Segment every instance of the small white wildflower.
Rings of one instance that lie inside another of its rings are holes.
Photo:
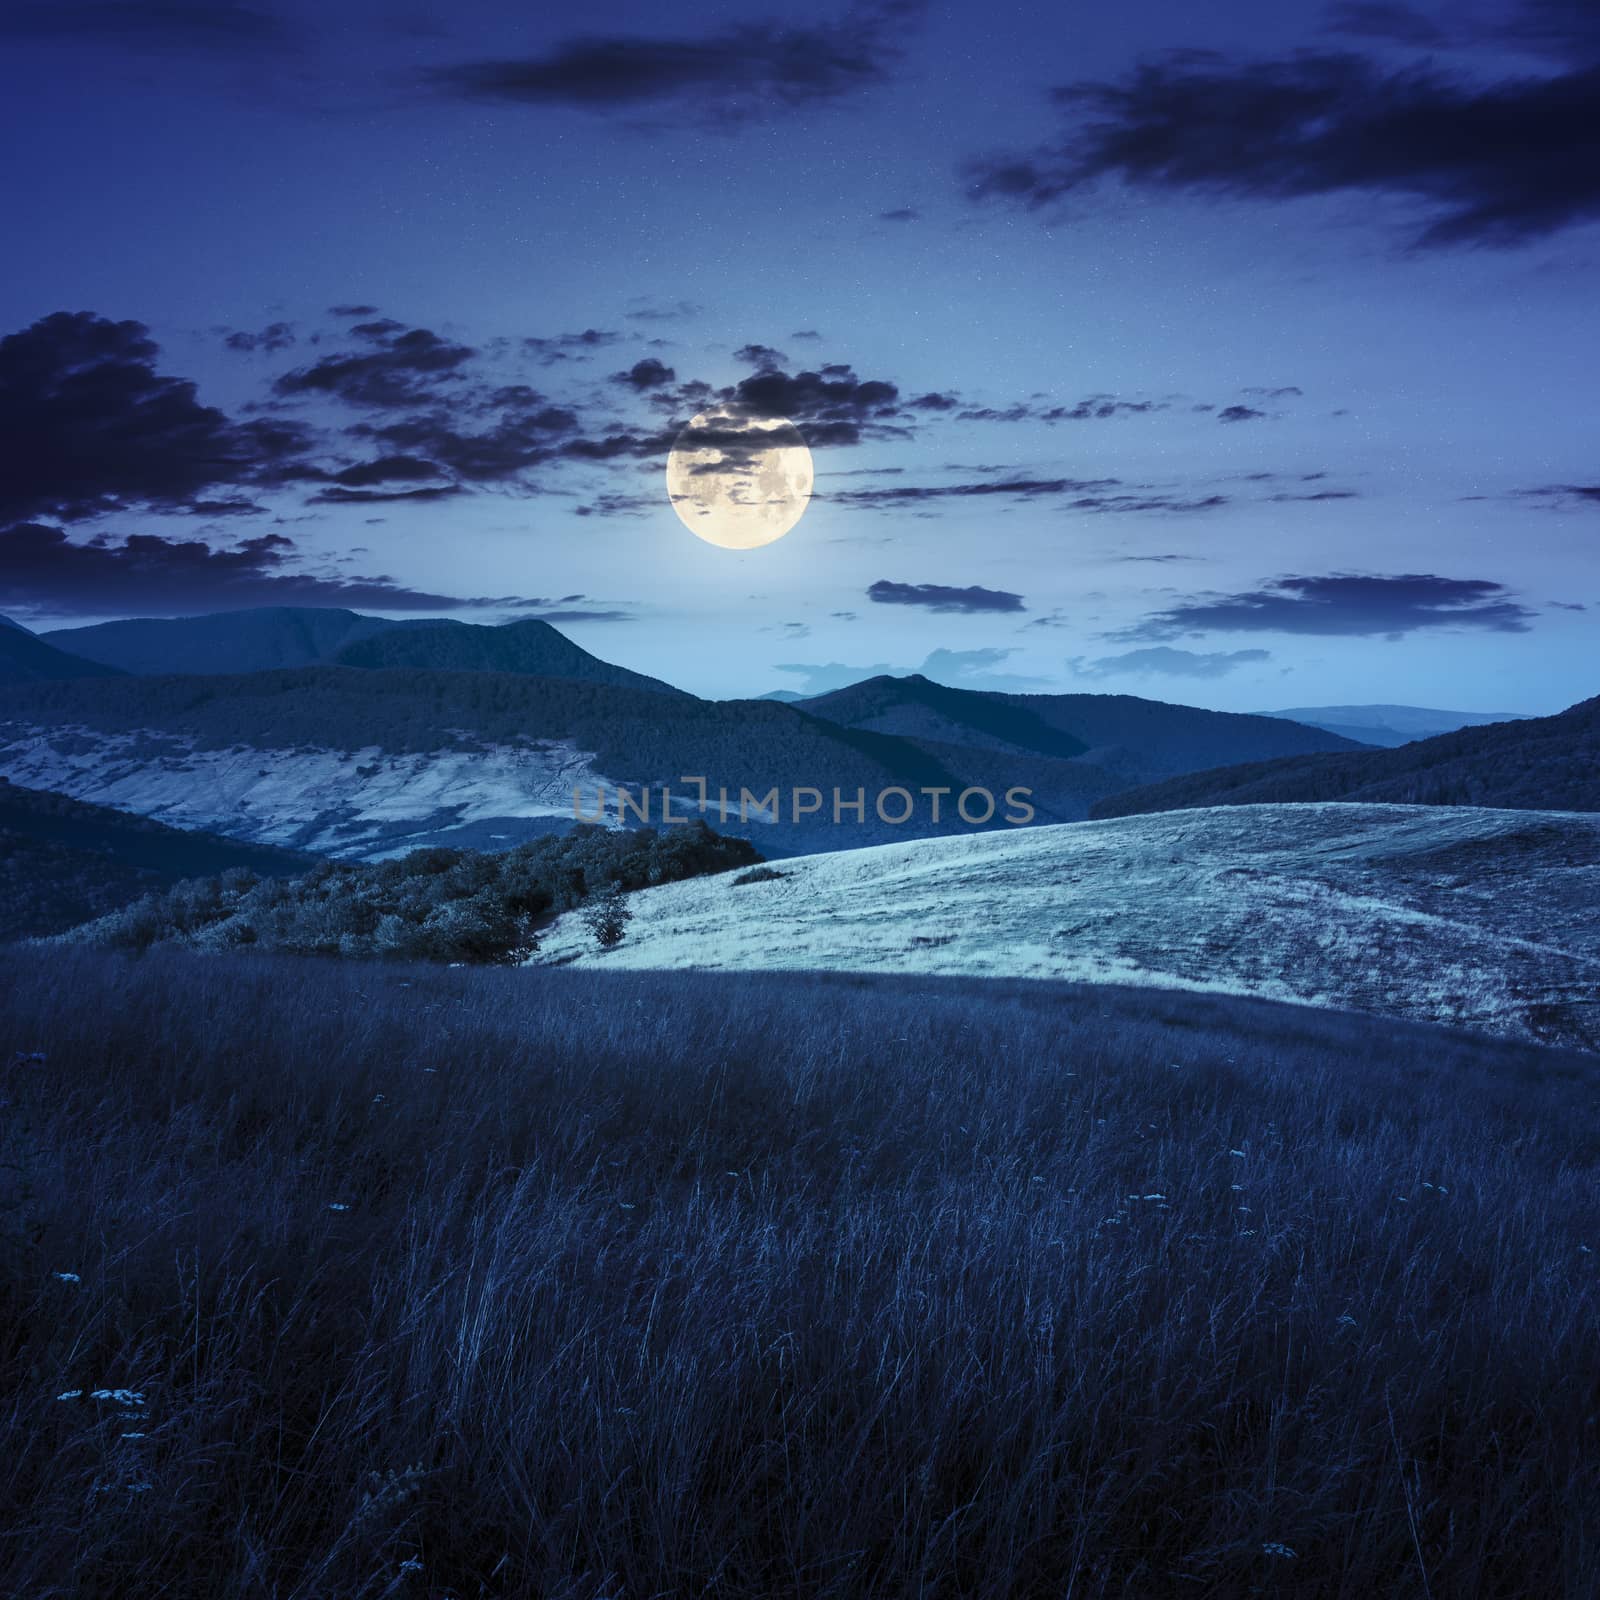
[[[1581,1253],[1592,1253],[1591,1249],[1587,1245],[1581,1244],[1577,1247]]]
[[[625,1202],[619,1202],[620,1208],[630,1210],[636,1208],[635,1203]]]
[[[1244,1185],[1235,1183],[1230,1185],[1230,1189],[1235,1192],[1244,1192]]]
[[[121,1440],[143,1440],[147,1435],[141,1431],[135,1432],[125,1432],[120,1435]]]
[[[403,1573],[423,1571],[423,1562],[416,1558],[408,1558],[401,1563],[399,1570]]]
[[[434,1074],[437,1072],[437,1068],[425,1067],[421,1070],[428,1074]]]
[[[1436,1192],[1441,1195],[1448,1195],[1449,1191],[1446,1187],[1440,1185],[1436,1187]]]
[[[1337,1326],[1357,1326],[1356,1319],[1347,1313],[1340,1315],[1336,1322]]]
[[[1255,1236],[1256,1230],[1254,1228],[1241,1230],[1240,1237],[1246,1237]]]
[[[1253,1209],[1246,1205],[1240,1205],[1236,1208],[1239,1212],[1248,1214]]]
[[[1237,1158],[1245,1159],[1245,1152],[1237,1149],[1230,1149],[1229,1156]]]
[[[80,1389],[75,1389],[60,1393],[57,1397],[58,1401],[69,1401],[81,1397],[84,1391]]]
[[[344,1212],[350,1209],[349,1205],[345,1203],[335,1202],[331,1202],[328,1207],[329,1210],[337,1212]]]
[[[372,1104],[378,1104],[383,1103],[386,1099],[386,1095],[379,1093],[374,1095],[372,1102]]]
[[[1159,1193],[1148,1193],[1141,1198],[1145,1201],[1165,1201],[1166,1195]]]
[[[78,1274],[71,1272],[61,1272],[57,1271],[54,1275],[58,1280],[64,1283],[75,1284],[80,1283],[81,1279]]]
[[[1041,1176],[1032,1176],[1030,1179],[1030,1183],[1035,1184],[1043,1184],[1046,1180]]]
[[[1267,1542],[1262,1547],[1263,1553],[1269,1556],[1282,1559],[1297,1559],[1297,1553],[1291,1548],[1284,1544],[1277,1542]]]
[[[124,1389],[99,1389],[92,1392],[91,1398],[98,1400],[108,1400],[119,1405],[136,1407],[145,1405],[145,1398],[142,1393]]]
[[[1402,1195],[1395,1195],[1396,1200],[1402,1203],[1408,1203],[1408,1196]]]

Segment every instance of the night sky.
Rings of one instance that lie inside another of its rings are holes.
[[[823,690],[877,671],[912,671],[973,688],[1125,692],[1228,709],[1380,701],[1539,714],[1600,691],[1600,5],[1594,0],[1438,7],[1179,3],[874,3],[536,6],[469,0],[314,5],[0,0],[0,111],[5,237],[0,313],[0,610],[31,626],[283,604],[343,605],[389,615],[546,616],[595,654],[713,696]],[[723,398],[795,421],[815,454],[818,494],[792,534],[737,553],[692,538],[666,500],[665,449],[692,412]]]

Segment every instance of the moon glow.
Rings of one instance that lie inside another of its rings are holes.
[[[680,520],[700,539],[726,549],[753,549],[772,542],[789,532],[805,513],[814,485],[813,457],[796,427],[785,419],[749,417],[727,409],[697,414],[677,437],[667,459],[666,477],[669,498]]]

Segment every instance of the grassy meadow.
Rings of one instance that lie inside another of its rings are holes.
[[[0,965],[0,1594],[31,1597],[538,1597],[556,1600],[741,1597],[1311,1597],[1582,1600],[1600,1589],[1600,1061],[1355,1016],[1190,994],[957,980],[478,969],[42,946],[8,948]]]

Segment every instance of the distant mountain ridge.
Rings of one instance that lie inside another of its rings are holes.
[[[1177,773],[1267,755],[1357,749],[1357,741],[1270,717],[1212,711],[1123,695],[998,693],[949,687],[915,674],[901,678],[882,676],[795,703],[807,713],[849,725],[902,735],[1079,760],[1131,782],[1148,781],[1130,774]]]
[[[474,624],[451,618],[385,619],[337,608],[270,607],[172,619],[134,619],[52,631],[42,637],[58,649],[139,676],[235,674],[337,664],[361,667],[508,672],[618,684],[681,695],[666,682],[600,660],[541,619],[525,618],[498,625]]]
[[[54,647],[10,618],[0,616],[0,683],[100,678],[120,675],[118,669],[81,658]]]
[[[1189,774],[1098,800],[1090,812],[1094,818],[1108,818],[1176,809],[1266,803],[1340,801],[1583,811],[1600,810],[1600,696],[1551,716],[1465,728],[1391,749],[1357,753],[1300,756]]]
[[[1390,749],[1420,739],[1469,727],[1501,722],[1529,720],[1527,714],[1464,712],[1401,705],[1379,704],[1290,708],[1262,713],[1267,716],[1288,719],[1344,735],[1356,741]]]

